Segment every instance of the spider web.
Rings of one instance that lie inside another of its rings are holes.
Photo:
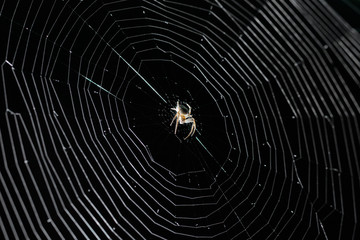
[[[359,34],[323,1],[237,1],[233,0],[197,1],[15,1],[7,0],[0,5],[1,53],[0,149],[2,157],[0,169],[0,234],[2,239],[123,239],[191,239],[195,238],[242,239],[359,239],[358,208],[360,187],[359,166],[359,99],[360,93]],[[192,124],[180,124],[176,136],[170,122],[174,115],[172,109],[178,101],[191,105],[197,128],[193,137],[183,140],[190,130]]]

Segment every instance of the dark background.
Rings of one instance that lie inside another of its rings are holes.
[[[224,239],[359,239],[358,213],[359,191],[359,100],[359,36],[341,20],[334,19],[325,3],[314,0],[279,4],[257,1],[218,1],[238,19],[233,21],[214,1],[100,1],[89,2],[69,1],[44,2],[41,8],[36,1],[6,1],[1,10],[1,84],[0,88],[1,172],[1,238],[80,239],[117,239],[192,239],[201,238]],[[170,122],[175,113],[170,110],[180,98],[182,104],[189,103],[197,123],[197,131],[193,138],[183,141],[190,129],[190,125],[181,125],[176,136]],[[357,1],[329,1],[330,5],[354,28],[359,29],[359,5]],[[288,24],[271,23],[279,9],[291,14]],[[165,102],[146,84],[139,74],[164,98]],[[29,32],[32,18],[37,20]],[[323,23],[321,18],[328,18],[330,22]],[[129,66],[136,68],[137,75]]]

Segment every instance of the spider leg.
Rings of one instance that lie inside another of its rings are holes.
[[[188,106],[189,110],[188,111],[188,115],[192,114],[191,113],[191,106],[189,104],[185,104]]]
[[[171,126],[173,122],[176,118],[178,115],[178,114],[177,112],[171,122],[170,126]]]
[[[186,122],[192,122],[192,126],[190,131],[188,135],[186,135],[188,136],[184,138],[185,141],[188,137],[193,136],[194,132],[195,133],[196,126],[195,119],[193,118],[189,118],[191,119],[187,119],[188,121]]]
[[[176,123],[174,134],[176,134],[177,129],[179,121],[179,118],[178,120],[177,118]],[[179,113],[177,114],[178,118],[180,117]]]
[[[191,134],[192,129],[187,136],[187,137],[184,138],[185,141]]]
[[[193,136],[196,130],[196,123],[194,119],[193,123],[192,128],[193,131],[191,136]]]

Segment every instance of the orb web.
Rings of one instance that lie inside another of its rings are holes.
[[[2,39],[1,58],[1,105],[0,146],[2,158],[0,169],[0,216],[1,238],[8,239],[108,239],[193,239],[197,238],[240,239],[358,239],[359,166],[358,161],[360,138],[359,125],[359,34],[325,2],[311,1],[153,1],[20,1],[4,1],[0,9]],[[177,100],[190,105],[197,127],[195,135],[184,141],[191,128],[191,124],[179,124],[178,132],[174,135],[174,125],[170,126]]]

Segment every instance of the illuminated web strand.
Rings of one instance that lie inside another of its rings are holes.
[[[116,54],[135,72],[152,90],[162,99],[162,100],[165,104],[166,103],[168,102],[160,95],[142,75],[134,68],[121,56],[117,53]],[[81,74],[80,75],[91,83],[95,85],[104,91],[113,96],[119,100],[122,100],[119,98],[115,95],[109,91],[87,77]]]
[[[164,103],[168,103],[167,102],[155,89],[151,84],[147,81],[146,80],[135,68],[131,66],[131,64],[126,61],[115,49],[111,47],[109,43],[100,35],[89,25],[88,26],[89,28],[94,31],[95,34],[100,37],[101,40],[117,54],[119,58],[123,60],[128,66],[129,67],[146,83],[161,99]],[[85,22],[87,22],[84,19],[82,20]],[[97,84],[95,84],[98,86],[101,86]],[[94,83],[93,81],[90,82]]]
[[[210,152],[205,146],[198,138],[199,137],[195,137],[196,139],[200,144],[209,154],[212,158],[214,158],[212,154]]]
[[[146,81],[146,79],[134,68],[119,54],[113,49],[113,50],[119,57],[120,58],[137,74],[154,92],[162,99],[164,103],[167,103],[167,101],[152,87],[148,81]]]
[[[93,81],[89,78],[81,74],[80,74],[82,77],[91,83],[95,85],[101,89],[102,90],[106,92],[110,95],[114,97],[119,100],[122,100],[119,98],[115,95],[106,89],[102,87],[102,86]]]

